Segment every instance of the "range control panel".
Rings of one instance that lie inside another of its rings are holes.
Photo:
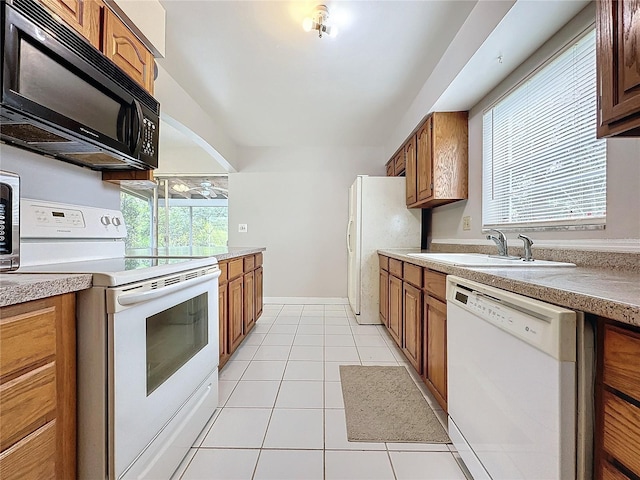
[[[71,205],[27,199],[21,199],[21,238],[77,238],[88,239],[92,238],[105,239],[118,239],[125,238],[127,233],[121,211],[84,206]]]

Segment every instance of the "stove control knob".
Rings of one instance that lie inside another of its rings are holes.
[[[119,217],[113,217],[112,220],[112,224],[117,227],[117,226],[121,225],[121,221]]]
[[[100,221],[103,225],[108,226],[111,222],[110,218],[106,215],[105,215],[100,218]]]

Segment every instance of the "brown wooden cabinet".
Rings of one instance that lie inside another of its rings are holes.
[[[595,438],[596,478],[636,478],[640,476],[640,328],[624,325],[599,317],[597,326],[598,336],[598,358],[596,388],[596,431]]]
[[[218,296],[219,316],[219,365],[221,366],[225,364],[230,355],[228,328],[228,295],[227,290],[228,286],[225,278],[224,282],[219,284]]]
[[[142,43],[109,8],[104,8],[103,39],[103,53],[144,88],[152,94],[154,87],[154,60],[153,55]]]
[[[89,0],[39,0],[39,2],[49,9],[68,25],[72,27],[92,44],[95,48],[100,49],[101,34],[100,15],[100,6],[97,2]]]
[[[155,68],[153,55],[145,46],[108,6],[101,0],[38,0],[45,6],[76,31],[150,93],[153,94]]]
[[[395,276],[389,274],[389,310],[387,327],[390,334],[398,346],[402,348],[402,344],[403,300],[403,295],[402,280]]]
[[[76,372],[75,295],[71,293],[0,308],[0,479],[48,478],[76,478]]]
[[[406,189],[406,201],[407,205],[415,203],[417,199],[416,190],[416,184],[417,180],[416,173],[417,166],[416,149],[416,137],[412,136],[407,142],[404,147],[405,165]]]
[[[429,116],[419,128],[416,134],[417,144],[416,151],[417,165],[415,185],[411,187],[416,193],[416,202],[406,202],[410,208],[429,208],[468,198],[468,112],[435,112]]]
[[[220,345],[219,368],[222,368],[253,327],[262,313],[263,307],[263,253],[259,253],[218,262],[222,273],[219,279],[219,319]]]
[[[390,334],[441,406],[446,411],[447,405],[446,294],[446,275],[411,263],[379,255],[380,271],[380,317]]]
[[[640,136],[640,5],[639,1],[617,0],[598,0],[596,20],[597,42],[597,58],[596,62],[599,98],[597,138],[620,135],[625,136]]]
[[[424,301],[425,322],[424,341],[426,351],[423,360],[423,364],[425,371],[424,376],[425,382],[439,403],[446,412],[447,408],[447,365],[446,342],[446,303],[427,295]]]
[[[228,296],[229,294],[228,304],[229,316],[228,321],[230,354],[233,353],[240,344],[244,336],[244,311],[243,313],[244,303],[243,296],[244,282],[242,277],[239,277],[234,280],[229,282],[228,287]]]
[[[403,345],[402,349],[408,359],[418,373],[422,372],[422,293],[420,289],[404,281],[403,286]]]
[[[255,326],[255,273],[252,271],[244,275],[244,333],[245,335]]]

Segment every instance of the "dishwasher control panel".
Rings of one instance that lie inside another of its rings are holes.
[[[493,287],[462,279],[458,283],[457,277],[449,276],[447,283],[447,297],[448,305],[455,305],[472,313],[478,318],[493,325],[531,345],[555,357],[570,361],[575,361],[575,350],[576,312]]]

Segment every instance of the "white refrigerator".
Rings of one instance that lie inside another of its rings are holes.
[[[406,208],[406,177],[381,177],[357,176],[349,191],[349,219],[347,229],[348,269],[348,296],[349,302],[359,324],[380,324],[379,307],[379,264],[377,250],[385,248],[419,248],[421,241],[421,210]]]

